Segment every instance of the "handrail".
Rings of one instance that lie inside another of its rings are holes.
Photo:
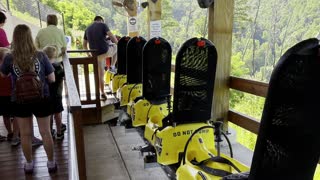
[[[67,53],[86,53],[91,52],[95,52],[98,50],[92,49],[89,50],[83,49],[79,50],[67,50]]]
[[[237,77],[230,76],[229,82],[229,86],[232,90],[233,89],[248,93],[258,96],[262,97],[266,97],[268,89],[268,83],[245,79]],[[258,120],[254,118],[235,111],[233,110],[229,110],[228,115],[228,120],[239,126],[256,134],[258,134],[260,124]]]
[[[249,131],[253,133],[258,134],[259,130],[260,122],[256,119],[254,118],[243,114],[235,111],[233,110],[229,110],[228,113],[228,121],[229,121]]]
[[[67,53],[63,58],[63,62],[65,74],[65,87],[67,98],[68,113],[69,129],[69,145],[70,149],[69,156],[69,177],[72,179],[86,180],[86,165],[84,147],[84,142],[82,126],[82,114],[81,103],[79,95],[74,78],[73,73],[69,59]]]
[[[232,76],[230,76],[229,83],[229,87],[233,89],[248,93],[258,96],[262,97],[266,97],[268,89],[268,83],[266,83],[258,81],[250,80]]]
[[[67,100],[68,105],[71,109],[69,110],[73,111],[71,110],[81,109],[81,103],[78,91],[74,80],[74,76],[72,70],[71,64],[70,64],[68,56],[67,55],[63,57],[63,62],[65,74],[65,77],[66,89],[68,97],[67,96],[68,102]]]

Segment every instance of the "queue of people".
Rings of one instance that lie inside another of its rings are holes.
[[[22,148],[26,161],[24,167],[25,173],[33,173],[34,167],[34,162],[32,156],[32,146],[44,144],[43,145],[48,158],[47,165],[49,173],[53,173],[57,171],[57,164],[54,159],[54,149],[53,138],[59,140],[63,140],[66,127],[62,122],[62,118],[61,114],[63,110],[62,99],[62,90],[64,73],[62,65],[62,57],[66,50],[66,43],[63,31],[57,28],[58,21],[56,15],[47,15],[47,28],[41,29],[38,33],[34,41],[29,27],[24,24],[19,24],[14,28],[12,40],[11,44],[9,43],[5,32],[2,28],[6,21],[6,17],[4,13],[0,12],[0,105],[0,116],[3,116],[3,121],[8,133],[7,136],[0,135],[0,141],[11,141],[11,145],[16,146],[21,143]],[[20,81],[23,78],[33,78],[31,80],[39,84],[39,92],[41,96],[35,101],[21,101],[21,97],[29,98],[32,96],[28,92],[28,87]],[[33,120],[34,115],[36,117],[42,141],[34,137]],[[53,130],[52,123],[55,120],[57,131]],[[23,88],[27,89],[25,93],[21,92]]]
[[[2,28],[6,21],[6,17],[4,13],[0,12],[0,116],[3,116],[3,120],[8,133],[6,136],[0,134],[0,141],[11,141],[12,147],[21,144],[26,161],[24,167],[25,173],[33,173],[34,163],[32,156],[32,146],[43,145],[48,158],[47,165],[49,173],[53,173],[57,171],[57,164],[54,159],[54,150],[53,137],[57,140],[63,140],[66,127],[62,122],[62,114],[63,108],[62,99],[62,95],[64,72],[62,62],[62,57],[66,51],[66,42],[64,32],[57,28],[58,20],[56,15],[47,15],[47,27],[40,30],[37,35],[34,42],[29,26],[22,24],[17,25],[14,30],[11,44],[9,43],[5,32]],[[104,22],[104,19],[100,16],[96,16],[93,23],[86,30],[84,36],[83,45],[84,49],[94,49],[93,54],[87,54],[97,56],[98,61],[99,83],[102,101],[107,99],[104,89],[105,59],[110,56],[112,59],[110,71],[116,72],[115,66],[117,59],[117,45],[118,41]],[[42,140],[34,137],[33,120],[34,115],[36,117],[40,133]],[[30,85],[27,85],[23,78],[29,78],[28,81],[34,82]],[[53,129],[53,121],[56,125],[56,130]],[[30,93],[31,88],[39,88],[33,89]],[[29,98],[37,98],[31,100]]]

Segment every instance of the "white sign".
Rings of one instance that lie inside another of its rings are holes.
[[[138,30],[137,19],[136,15],[135,17],[129,17],[128,20],[128,24],[127,22],[128,26],[128,29],[129,33],[132,32],[137,32]]]
[[[161,37],[161,20],[156,20],[158,21],[150,21],[150,39],[154,37]]]
[[[72,49],[71,48],[71,36],[65,36],[67,47],[68,50]]]

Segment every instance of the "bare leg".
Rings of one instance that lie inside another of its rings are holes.
[[[104,83],[105,67],[105,63],[106,55],[104,54],[102,55],[100,55],[96,58],[98,58],[98,68],[99,82],[99,86],[101,94],[105,94],[104,89]]]
[[[15,117],[12,122],[13,124],[13,138],[17,138],[19,135],[20,130],[19,132],[19,126],[17,121]]]
[[[3,116],[3,120],[7,131],[9,135],[10,134],[13,133],[12,126],[11,125],[11,121],[9,116]]]
[[[111,66],[115,67],[114,66],[116,65],[117,61],[117,47],[118,46],[114,45],[115,50],[114,48],[114,54],[111,59]]]
[[[43,117],[41,118],[37,117],[37,120],[39,128],[40,133],[42,137],[43,142],[46,153],[49,161],[53,161],[53,140],[51,135],[50,126],[50,118],[48,115],[47,117]]]
[[[32,144],[33,129],[32,118],[33,117],[23,118],[16,117],[16,120],[18,123],[21,135],[21,143],[24,155],[28,163],[31,163],[32,159],[32,147],[31,142]]]
[[[58,135],[59,134],[63,133],[61,132],[62,120],[62,113],[61,112],[59,113],[55,113],[54,116],[55,121],[57,130]]]
[[[104,77],[103,79],[105,72],[105,70],[100,66],[99,68],[98,66],[99,81],[99,86],[101,94],[104,94]]]

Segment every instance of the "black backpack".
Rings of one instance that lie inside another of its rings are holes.
[[[40,64],[38,59],[36,59],[35,62],[35,72],[22,72],[18,66],[13,65],[13,69],[17,77],[15,88],[16,102],[20,104],[27,104],[34,103],[38,102],[42,100],[44,96],[43,93],[43,87],[42,82],[39,76],[40,68]]]

